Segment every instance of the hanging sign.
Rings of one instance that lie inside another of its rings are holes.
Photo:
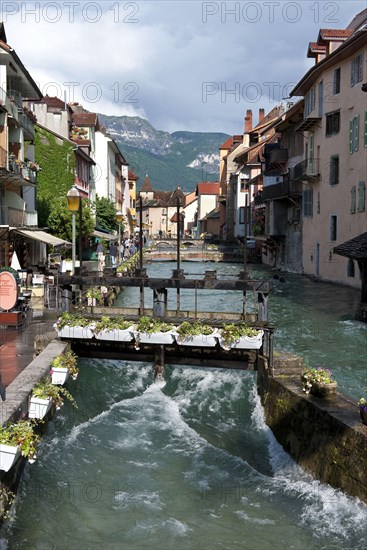
[[[13,274],[7,271],[2,271],[0,274],[0,309],[8,311],[12,309],[16,304],[18,300],[18,289],[17,282]]]

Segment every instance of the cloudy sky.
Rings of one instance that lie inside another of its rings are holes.
[[[270,109],[288,95],[293,86],[313,63],[306,58],[308,42],[316,40],[319,28],[345,28],[357,13],[367,7],[367,0],[311,1],[202,1],[194,0],[94,1],[22,2],[1,0],[0,14],[6,30],[8,42],[15,50],[44,94],[63,97],[66,91],[68,101],[80,101],[88,110],[111,115],[138,115],[148,119],[157,129],[173,132],[180,130],[225,132],[230,134],[242,132],[244,115],[250,107],[256,118],[259,108]]]

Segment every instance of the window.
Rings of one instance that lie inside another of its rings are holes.
[[[336,111],[331,113],[326,114],[326,136],[330,136],[336,134],[338,134],[340,130],[340,111]]]
[[[350,258],[348,261],[347,268],[347,276],[350,277],[355,277],[355,268],[353,259]]]
[[[308,189],[308,190],[303,191],[303,216],[306,217],[312,217],[313,213],[313,193],[312,189]]]
[[[330,158],[330,185],[335,185],[339,183],[339,155],[335,155]]]
[[[356,115],[350,122],[350,153],[352,154],[357,151],[358,151],[359,147],[359,115]]]
[[[341,69],[339,68],[335,70],[334,71],[333,90],[333,95],[336,95],[340,93],[341,74]]]
[[[364,212],[365,210],[365,182],[359,182],[358,189],[358,209],[357,207],[358,212]]]
[[[351,85],[352,87],[356,85],[358,83],[362,81],[363,77],[363,53],[361,53],[353,59],[352,58],[351,67]]]
[[[330,218],[330,241],[336,241],[337,239],[337,216],[335,215],[331,215]]]
[[[323,93],[323,81],[321,81],[318,86],[318,115],[321,119],[323,115],[323,100],[324,102]]]
[[[351,206],[350,211],[351,213],[355,213],[356,211],[356,188],[354,185],[351,190]]]
[[[318,192],[317,197],[317,214],[320,214],[321,209],[320,204],[321,206],[320,199],[320,192]]]
[[[239,210],[239,224],[244,224],[245,222],[245,207],[240,207]]]
[[[306,118],[315,108],[315,87],[313,86],[306,95],[305,98],[305,104],[304,111]]]

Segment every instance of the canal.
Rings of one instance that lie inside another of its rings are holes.
[[[35,464],[26,466],[12,520],[2,531],[1,547],[10,549],[101,549],[113,550],[258,549],[359,549],[367,546],[367,507],[358,501],[314,480],[297,466],[279,446],[264,422],[261,405],[256,393],[255,374],[249,372],[167,366],[165,383],[153,383],[151,364],[120,361],[81,359],[78,381],[67,383],[80,407],[76,410],[65,406],[49,425]],[[353,290],[313,282],[295,275],[285,275],[285,282],[275,280],[270,302],[271,321],[276,327],[275,346],[301,354],[309,364],[331,366],[343,391],[354,400],[360,397],[362,385],[366,385],[366,360],[367,326],[352,320],[351,314],[359,295]],[[242,311],[238,293],[222,293],[206,290],[198,296],[198,308],[203,310]],[[203,273],[204,269],[215,269],[230,276],[239,272],[239,265],[186,263],[182,265],[186,273]],[[139,298],[133,289],[124,291],[119,298],[120,305],[137,305]],[[169,275],[175,264],[150,265],[149,274]],[[253,278],[265,276],[273,279],[273,272],[251,268]],[[181,297],[182,309],[189,308],[189,296],[183,291]],[[169,297],[169,306],[175,307],[176,293]]]

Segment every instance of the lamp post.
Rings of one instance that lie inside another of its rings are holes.
[[[67,200],[68,208],[72,215],[72,276],[75,272],[76,254],[76,228],[75,215],[79,210],[80,196],[79,192],[77,188],[74,183],[72,188],[68,192],[66,196]]]
[[[118,230],[119,228],[118,237],[118,265],[122,264],[121,263],[121,224],[123,220],[123,214],[121,210],[120,210],[116,212],[116,220],[118,224]]]

